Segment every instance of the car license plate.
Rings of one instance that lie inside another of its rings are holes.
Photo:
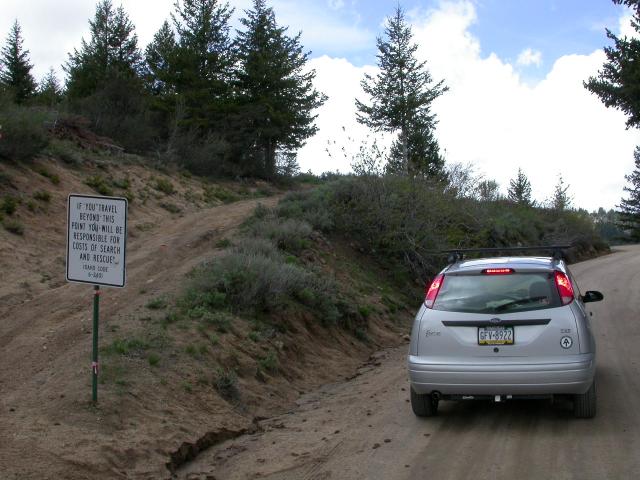
[[[514,344],[514,330],[512,326],[489,326],[485,327],[478,327],[478,345],[510,345]]]

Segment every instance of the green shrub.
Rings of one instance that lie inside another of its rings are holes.
[[[158,365],[160,360],[160,356],[158,354],[154,353],[149,353],[151,354],[148,354],[147,358],[150,366],[156,366]]]
[[[68,165],[77,166],[82,163],[82,159],[75,150],[75,148],[71,142],[54,139],[48,146],[46,153],[53,157],[58,158]]]
[[[47,115],[44,111],[33,108],[13,105],[9,105],[0,107],[0,124],[2,128],[2,137],[0,141],[0,158],[16,161],[25,161],[31,159],[48,146],[49,138],[45,126]]]
[[[142,356],[145,350],[149,349],[149,344],[145,341],[133,337],[126,339],[117,339],[107,346],[103,348],[103,353],[107,355],[116,354],[127,356]]]
[[[49,179],[54,185],[58,185],[60,183],[60,179],[58,175],[50,172],[47,168],[43,166],[40,166],[36,168],[37,173],[38,173],[44,177]]]
[[[8,173],[0,171],[0,186],[4,186],[14,188],[16,188],[12,178],[11,177]]]
[[[291,218],[306,222],[313,226],[313,228],[319,231],[330,232],[334,227],[334,219],[335,215],[331,208],[332,200],[332,191],[328,188],[310,190],[309,191],[289,192],[276,207],[277,216],[283,218]]]
[[[240,196],[232,191],[220,186],[216,185],[204,185],[203,196],[204,200],[208,203],[215,203],[216,201],[220,201],[224,203],[231,203],[238,200]]]
[[[130,181],[128,177],[124,177],[126,178],[118,179],[113,179],[112,182],[113,186],[120,189],[124,190],[128,190],[130,186]]]
[[[12,219],[8,219],[3,221],[3,225],[5,229],[11,233],[22,236],[24,233],[24,227],[19,221]]]
[[[96,175],[88,178],[85,182],[85,184],[92,188],[101,195],[109,196],[113,196],[113,190],[109,185],[105,178],[100,175]]]
[[[167,195],[171,195],[175,193],[175,189],[173,185],[169,180],[162,178],[158,178],[155,182],[154,187],[155,189],[164,193]]]
[[[153,310],[165,309],[168,305],[167,299],[164,297],[157,297],[157,298],[150,300],[146,305],[147,308]]]
[[[42,191],[38,191],[33,194],[34,199],[47,203],[49,203],[51,199],[51,195],[49,192],[40,190]]]
[[[258,367],[260,370],[267,371],[272,373],[276,372],[279,368],[279,361],[276,353],[274,350],[270,350],[266,356],[262,357],[258,361]]]
[[[223,292],[215,291],[205,291],[189,288],[180,301],[180,305],[187,310],[187,315],[191,318],[201,318],[205,311],[224,308],[227,302],[226,296]]]
[[[239,394],[237,387],[237,374],[231,369],[218,368],[214,382],[214,387],[222,397],[228,400],[233,400],[238,398]]]
[[[252,330],[247,336],[249,339],[256,343],[260,341],[261,340],[261,336],[259,332],[254,330]]]
[[[215,246],[216,248],[225,249],[231,246],[232,244],[230,240],[226,238],[223,238],[216,242]]]
[[[7,215],[12,215],[14,214],[20,201],[19,198],[7,195],[5,196],[0,204],[0,211]]]
[[[269,216],[260,220],[253,222],[248,226],[251,234],[256,237],[267,238],[275,242],[280,249],[292,252],[297,252],[309,247],[309,238],[312,232],[312,226],[306,222],[294,219],[282,219],[271,216]]]
[[[199,292],[215,291],[225,293],[225,299],[228,305],[238,310],[254,309],[259,310],[269,310],[283,305],[294,292],[305,287],[309,282],[309,274],[301,268],[283,263],[280,259],[269,258],[264,256],[239,252],[235,252],[218,259],[197,273],[192,282],[193,287]]]
[[[160,202],[159,206],[164,209],[171,213],[176,214],[181,212],[182,210],[181,208],[174,204],[165,202]]]
[[[358,328],[354,329],[354,336],[359,340],[364,342],[368,342],[369,338],[367,332],[364,328]]]
[[[236,242],[232,250],[233,252],[242,254],[260,256],[271,258],[280,258],[280,254],[273,241],[263,238],[250,238],[243,238]]]
[[[232,323],[232,316],[224,311],[206,311],[200,318],[200,320],[203,324],[215,327],[219,333],[226,333],[230,330]]]

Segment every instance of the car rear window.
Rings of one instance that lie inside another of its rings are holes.
[[[561,306],[559,295],[555,286],[552,272],[541,272],[539,273],[516,273],[505,275],[445,275],[443,284],[438,294],[433,307],[434,310],[492,314],[517,312],[552,308]]]

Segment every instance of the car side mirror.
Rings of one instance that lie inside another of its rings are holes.
[[[583,303],[602,301],[604,297],[602,293],[598,291],[586,291],[582,298]]]

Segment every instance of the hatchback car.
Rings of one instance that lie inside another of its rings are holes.
[[[408,362],[412,411],[419,416],[431,416],[436,414],[440,400],[490,399],[496,402],[520,398],[551,398],[557,395],[572,397],[575,417],[592,418],[596,412],[595,358],[596,354],[595,341],[585,303],[603,300],[603,294],[588,290],[583,296],[565,262],[554,254],[554,257],[507,257],[464,260],[459,255],[428,285],[424,302],[416,316],[412,330]]]

